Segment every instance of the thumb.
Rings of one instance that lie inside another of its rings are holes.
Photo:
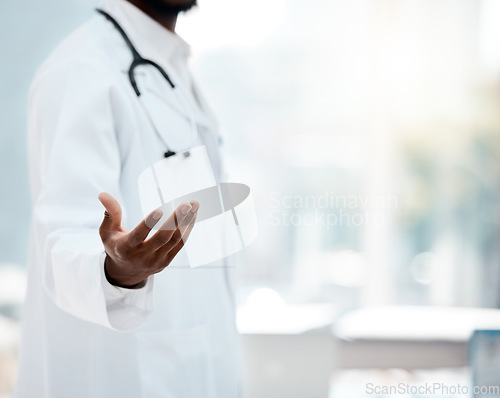
[[[104,218],[101,224],[100,230],[101,238],[105,237],[111,232],[115,231],[120,230],[121,225],[122,211],[121,207],[117,200],[111,195],[103,191],[98,197],[99,200],[105,208]]]

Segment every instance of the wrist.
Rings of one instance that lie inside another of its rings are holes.
[[[106,257],[104,263],[104,273],[107,280],[110,284],[120,288],[133,289],[138,289],[142,288],[146,285],[147,279],[139,276],[129,276],[123,275],[123,272],[118,273],[117,270],[118,266],[116,264],[109,255],[106,254]],[[117,274],[122,274],[118,276]]]

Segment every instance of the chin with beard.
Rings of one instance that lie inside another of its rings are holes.
[[[143,2],[146,3],[152,12],[159,16],[170,16],[179,14],[179,13],[187,11],[197,5],[197,0],[180,0],[176,1],[168,0],[147,0]]]

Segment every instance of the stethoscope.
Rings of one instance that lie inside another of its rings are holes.
[[[96,9],[97,12],[104,16],[107,20],[111,22],[122,37],[130,51],[132,55],[133,59],[128,71],[128,78],[133,89],[151,123],[156,134],[167,150],[164,154],[165,158],[176,155],[176,152],[171,149],[156,127],[147,107],[141,99],[142,94],[137,83],[135,75],[135,69],[140,66],[151,66],[155,68],[169,84],[181,106],[186,112],[186,116],[188,117],[191,129],[191,142],[198,136],[197,124],[190,107],[180,91],[173,82],[165,70],[155,62],[151,60],[143,58],[137,50],[123,29],[113,17],[101,9]],[[189,156],[187,144],[183,152],[185,156]]]

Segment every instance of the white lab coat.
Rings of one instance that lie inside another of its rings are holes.
[[[33,216],[29,265],[29,285],[24,312],[22,344],[16,398],[172,398],[233,398],[238,396],[240,371],[238,338],[234,318],[234,306],[228,281],[231,271],[220,262],[194,269],[186,268],[182,251],[167,269],[149,278],[145,287],[137,290],[117,288],[108,283],[103,273],[104,249],[97,232],[103,216],[103,208],[96,197],[103,191],[111,193],[123,207],[123,226],[131,229],[143,218],[138,194],[138,177],[145,168],[162,158],[165,148],[155,134],[124,73],[131,61],[130,53],[121,37],[106,19],[96,13],[92,19],[63,42],[38,71],[31,89],[29,112],[29,152],[33,207]],[[169,48],[162,52],[151,43],[166,32],[159,25],[124,0],[105,0],[103,7],[121,24],[143,56],[154,60],[166,68],[174,78],[180,76],[168,62]],[[217,178],[221,175],[216,125],[198,93],[202,105],[196,113],[201,143],[205,144]],[[174,127],[190,130],[184,113],[170,90],[156,93],[164,104],[162,111],[171,115]],[[154,77],[147,82],[148,90],[156,90],[159,84]],[[170,131],[161,131],[167,139]]]

